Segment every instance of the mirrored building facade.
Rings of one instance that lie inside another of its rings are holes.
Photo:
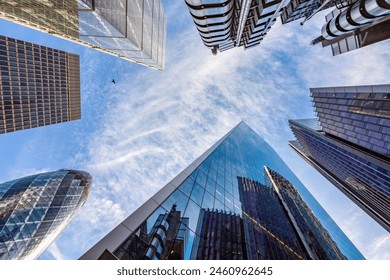
[[[18,0],[0,1],[0,17],[68,40],[150,67],[163,70],[165,63],[166,21],[165,12],[161,0],[75,0],[53,1],[40,0],[34,1]]]
[[[362,255],[266,142],[247,125],[241,122],[144,204],[83,255],[80,259],[347,259],[363,259]]]
[[[290,126],[297,140],[289,142],[292,148],[338,188],[387,230],[390,231],[390,121],[390,85],[371,86],[318,88],[311,89],[314,105],[319,119],[297,120],[289,120]]]
[[[286,0],[264,1],[266,0],[216,0],[212,1],[204,0],[185,0],[196,27],[205,46],[211,49],[214,55],[219,51],[224,51],[236,47],[244,46],[245,49],[259,45],[270,29],[272,25],[276,22],[276,18],[281,14],[283,8],[290,2]]]
[[[78,55],[39,45],[3,36],[0,35],[0,133],[7,133],[25,129],[54,124],[81,119],[80,93],[80,68]]]
[[[65,170],[61,170],[33,175],[0,184],[0,260],[21,259],[33,259],[39,256],[54,240],[66,226],[78,210],[85,202],[87,198],[92,180],[91,176],[87,172],[74,170]]]

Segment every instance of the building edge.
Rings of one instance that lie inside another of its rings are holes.
[[[0,18],[23,26],[32,29],[66,40],[89,48],[94,49],[107,54],[118,57],[122,59],[127,60],[140,65],[157,70],[163,70],[164,66],[160,68],[155,66],[149,65],[137,60],[111,51],[105,48],[97,46],[87,42],[74,37],[68,36],[70,35],[61,34],[53,30],[35,25],[19,18],[9,15],[0,11]]]
[[[379,218],[371,212],[365,211],[365,209],[369,207],[365,204],[345,187],[342,182],[335,177],[318,163],[313,159],[307,156],[297,145],[297,141],[289,141],[288,143],[291,148],[304,160],[317,171],[323,176],[333,185],[344,194],[353,202],[363,211],[367,214],[379,224],[386,230],[390,233],[390,225],[383,220]],[[370,210],[376,213],[374,210]]]
[[[123,242],[130,235],[142,224],[142,221],[146,220],[160,205],[164,201],[188,178],[195,169],[199,167],[204,160],[230,135],[231,135],[240,124],[245,122],[241,121],[236,125],[227,133],[200,156],[195,160],[155,194],[130,215],[116,227],[107,234],[97,243],[79,258],[79,260],[98,260],[103,253],[110,254],[112,258],[116,259],[116,257],[110,253],[116,250]]]

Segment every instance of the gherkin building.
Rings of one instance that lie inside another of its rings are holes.
[[[85,202],[87,198],[92,179],[89,173],[83,171],[62,169],[57,171],[42,173],[21,178],[0,184],[0,260],[21,259],[35,259],[48,247],[66,226],[78,210]]]

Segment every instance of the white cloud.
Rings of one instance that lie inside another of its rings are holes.
[[[57,260],[61,260],[65,259],[64,255],[60,252],[60,250],[57,245],[55,241],[48,249],[46,252],[46,253],[51,254],[52,257]]]
[[[390,258],[390,235],[386,234],[384,234],[373,239],[367,255],[368,259],[380,259],[389,260]]]

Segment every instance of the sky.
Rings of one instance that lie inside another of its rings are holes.
[[[318,14],[301,27],[297,21],[282,26],[279,19],[259,46],[248,50],[238,47],[214,56],[203,44],[183,1],[169,1],[164,2],[168,22],[165,71],[158,71],[24,27],[0,19],[0,34],[59,49],[80,55],[82,116],[81,120],[0,135],[0,182],[42,172],[66,168],[85,170],[93,175],[93,183],[86,203],[52,245],[41,255],[39,259],[77,259],[143,203],[223,136],[242,119],[270,144],[367,259],[390,259],[390,235],[298,156],[287,144],[293,137],[288,125],[288,119],[310,118],[315,116],[309,94],[309,87],[364,85],[389,83],[390,55],[390,40],[334,57],[330,49],[310,45],[310,41],[318,36],[324,21],[324,13]],[[110,83],[113,78],[117,84]]]

